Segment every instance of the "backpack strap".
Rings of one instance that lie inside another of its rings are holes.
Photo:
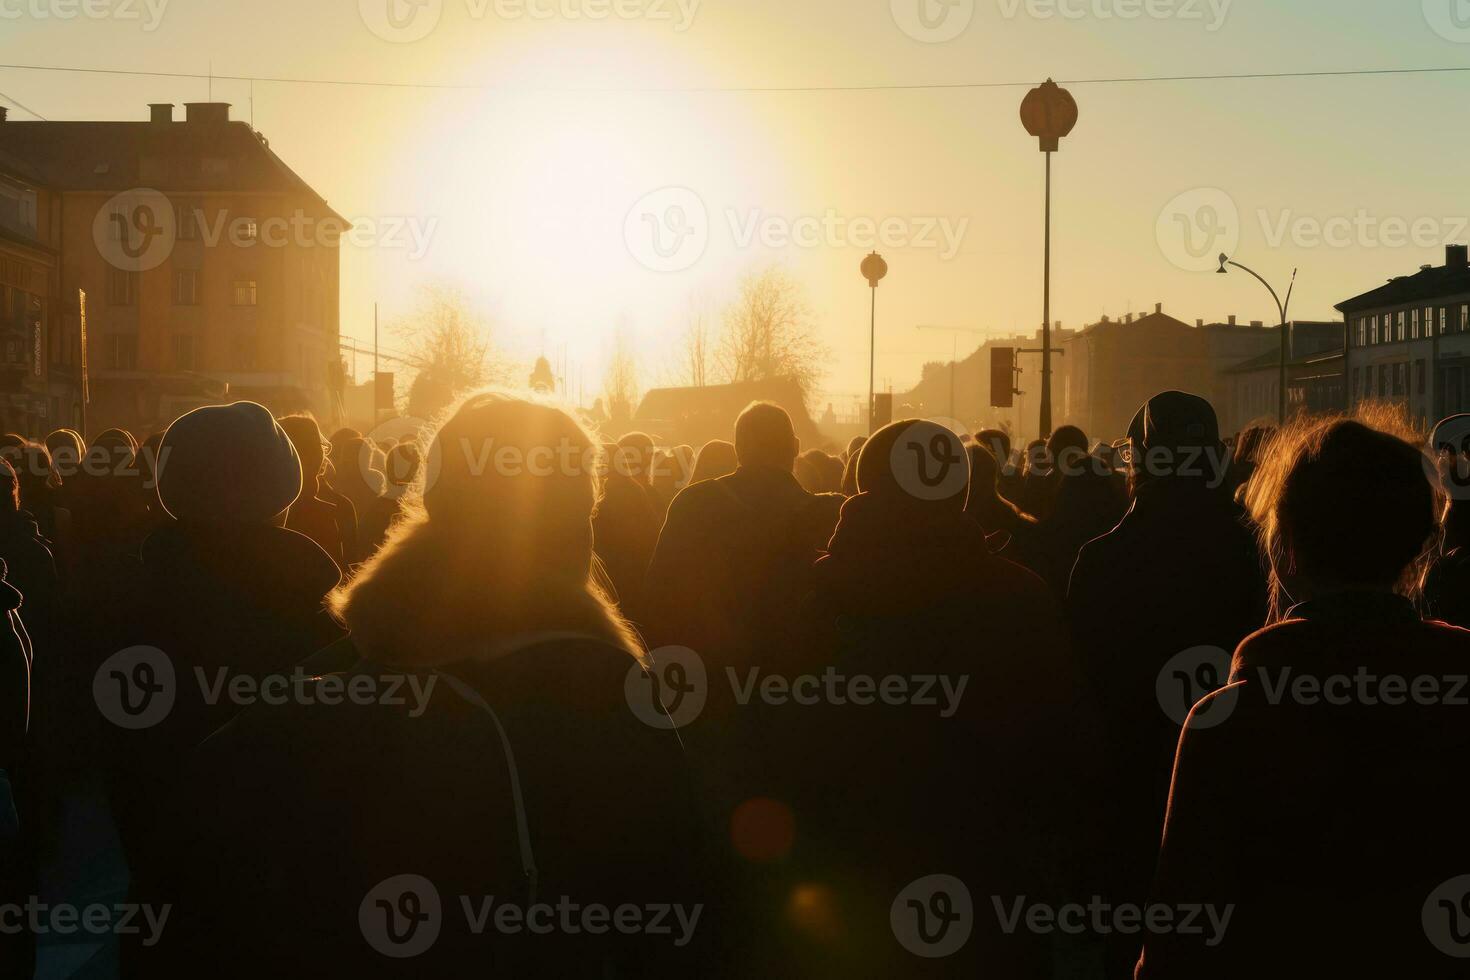
[[[466,702],[488,715],[496,730],[505,754],[510,780],[522,869],[529,893],[528,904],[535,904],[539,875],[531,843],[528,819],[516,761],[508,736],[496,712],[473,687],[456,677],[442,671],[435,671],[435,675],[443,678],[447,685]]]

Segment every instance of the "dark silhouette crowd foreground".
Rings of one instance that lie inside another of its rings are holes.
[[[1470,966],[1470,867],[1463,772],[1470,742],[1470,416],[1418,434],[1387,407],[1222,435],[1207,401],[1166,391],[1144,405],[1123,439],[1099,443],[1072,426],[1020,448],[1001,429],[959,434],[929,421],[898,421],[836,455],[801,446],[783,409],[752,404],[724,443],[669,448],[638,432],[604,445],[572,413],[506,394],[473,394],[417,439],[379,440],[245,403],[196,410],[140,443],[127,431],[0,441],[0,977],[333,976],[1067,978],[1463,977]]]

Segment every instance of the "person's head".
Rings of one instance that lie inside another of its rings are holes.
[[[700,450],[697,456],[690,481],[693,484],[719,479],[735,472],[738,462],[735,447],[732,443],[721,440],[714,440],[705,444]]]
[[[118,476],[127,470],[137,451],[137,442],[128,431],[114,428],[101,432],[87,449],[83,468],[84,476]]]
[[[1058,467],[1063,474],[1076,472],[1085,465],[1089,444],[1087,436],[1080,428],[1070,425],[1065,425],[1056,429],[1048,439],[1046,445],[1047,453],[1053,466]]]
[[[329,444],[324,438],[315,419],[306,415],[292,415],[277,419],[278,423],[291,441],[301,462],[303,477],[308,489],[314,489],[315,483],[322,473]]]
[[[416,480],[421,463],[420,452],[415,444],[407,442],[398,442],[387,452],[385,464],[385,475],[390,486],[399,488],[411,486]]]
[[[655,448],[654,440],[648,435],[642,432],[631,432],[620,438],[613,449],[610,464],[611,473],[628,478],[646,486],[651,485]]]
[[[1441,490],[1431,481],[1423,451],[1403,437],[1345,417],[1296,420],[1281,431],[1259,466],[1247,492],[1247,503],[1258,526],[1263,550],[1273,569],[1274,584],[1298,602],[1331,592],[1394,589],[1410,594],[1418,584],[1419,565],[1425,560],[1436,533]]]
[[[1220,475],[1211,471],[1222,455],[1216,412],[1207,400],[1197,395],[1171,390],[1155,395],[1138,412],[1129,427],[1130,463],[1130,480],[1134,487],[1164,481],[1207,485]]]
[[[51,455],[57,478],[62,481],[77,474],[85,451],[85,442],[79,433],[69,428],[54,430],[45,439],[45,445]]]
[[[834,477],[831,466],[832,458],[820,450],[813,449],[800,454],[796,461],[794,471],[799,483],[810,493],[821,493],[836,492],[840,489],[841,473],[840,468]]]
[[[863,446],[867,440],[866,436],[859,435],[851,438],[849,441],[842,457],[843,461],[845,462],[854,458],[860,453]]]
[[[857,484],[858,492],[907,509],[935,512],[960,513],[965,509],[971,475],[969,455],[959,436],[943,426],[926,420],[906,420],[892,423],[875,433],[865,445],[858,459]]]
[[[1029,441],[1025,447],[1024,472],[1027,476],[1050,474],[1052,467],[1045,440],[1037,439]]]
[[[989,449],[997,464],[1002,470],[1009,463],[1012,451],[1012,444],[1009,434],[999,428],[988,428],[980,431],[974,435],[975,442]]]
[[[387,458],[368,440],[360,436],[352,437],[348,436],[338,443],[334,443],[331,452],[335,470],[334,488],[361,507],[375,497],[381,496],[386,488],[387,481],[383,471]]]
[[[180,522],[203,523],[260,524],[279,523],[302,490],[301,462],[291,441],[266,408],[250,401],[200,408],[177,419],[169,426],[159,449],[158,496],[167,513]]]
[[[756,402],[745,409],[737,420],[735,428],[735,448],[739,466],[743,468],[770,468],[792,473],[800,448],[789,414],[783,408],[770,403]]]
[[[572,417],[556,408],[499,393],[480,393],[465,398],[436,432],[416,483],[404,500],[404,517],[352,583],[332,594],[330,606],[374,654],[396,663],[441,663],[471,655],[471,651],[425,642],[422,635],[463,637],[466,644],[523,632],[570,630],[595,632],[639,656],[642,650],[631,629],[593,581],[592,515],[597,498],[598,445]],[[518,459],[525,465],[480,465],[482,447],[495,446],[494,459]]]

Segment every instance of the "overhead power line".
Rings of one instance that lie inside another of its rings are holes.
[[[513,86],[476,83],[408,82],[278,76],[212,74],[46,65],[0,64],[0,70],[88,74],[193,80],[206,79],[241,82],[415,90],[591,94],[788,94],[834,92],[928,91],[1031,87],[1037,80],[950,82],[893,84],[809,85],[784,86],[598,87]],[[1359,77],[1470,72],[1470,65],[1423,68],[1350,69],[1318,71],[1259,72],[1186,75],[1158,75],[1057,79],[1059,85],[1086,85],[1239,80],[1272,80],[1341,77]]]

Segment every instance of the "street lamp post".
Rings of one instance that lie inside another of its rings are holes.
[[[1250,274],[1265,286],[1278,307],[1281,344],[1279,371],[1278,415],[1279,424],[1284,425],[1287,417],[1288,362],[1290,355],[1289,333],[1287,315],[1298,270],[1293,268],[1291,280],[1284,303],[1274,288],[1258,273],[1246,266],[1231,259],[1223,253],[1219,257],[1220,267],[1217,274],[1228,274],[1227,266],[1234,266]]]
[[[1078,119],[1077,105],[1071,94],[1050,79],[1028,93],[1021,106],[1020,115],[1027,132],[1039,139],[1040,149],[1045,155],[1045,232],[1041,402],[1040,413],[1040,436],[1047,438],[1052,430],[1050,280],[1051,276],[1051,157],[1059,148],[1061,138],[1070,134]]]
[[[875,426],[875,368],[876,358],[875,354],[876,332],[876,294],[878,285],[886,276],[888,272],[887,262],[875,251],[863,260],[861,267],[862,275],[868,280],[871,290],[870,327],[870,383],[868,395],[869,435],[873,433]]]

